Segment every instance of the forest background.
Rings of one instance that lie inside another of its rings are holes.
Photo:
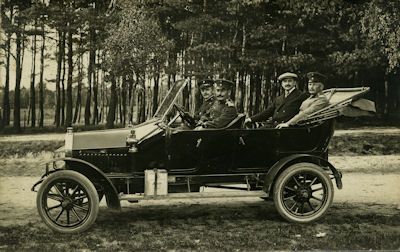
[[[147,0],[1,0],[0,62],[2,69],[0,76],[0,132],[20,132],[29,128],[44,130],[62,129],[69,126],[107,128],[143,122],[152,116],[169,88],[175,80],[186,78],[191,82],[184,90],[181,98],[184,107],[192,112],[202,104],[196,82],[204,78],[226,78],[237,83],[233,97],[239,111],[251,115],[265,108],[281,91],[277,78],[282,72],[293,71],[299,75],[299,88],[306,91],[306,72],[318,71],[328,75],[328,87],[344,87],[367,86],[372,87],[368,98],[376,102],[378,121],[387,122],[400,120],[400,52],[400,1],[366,0],[353,1],[333,0]]]

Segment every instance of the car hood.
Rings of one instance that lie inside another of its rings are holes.
[[[126,147],[126,139],[134,129],[136,137],[140,142],[157,134],[163,130],[158,124],[162,121],[159,119],[153,119],[144,123],[137,125],[133,127],[129,127],[118,129],[101,130],[91,131],[85,132],[73,133],[72,138],[72,150],[98,149],[113,148],[119,148]]]

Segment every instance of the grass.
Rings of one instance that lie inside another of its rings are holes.
[[[399,249],[400,245],[400,214],[394,210],[388,210],[376,209],[377,206],[340,204],[334,205],[330,210],[327,216],[315,223],[304,225],[287,223],[281,219],[270,202],[258,201],[253,203],[235,203],[220,205],[199,204],[142,206],[138,205],[126,208],[121,212],[116,212],[102,208],[94,227],[88,232],[78,235],[66,235],[54,233],[47,228],[37,219],[27,225],[0,226],[0,249],[49,250],[64,251],[74,249],[105,250],[136,250],[143,251],[166,250],[197,250],[201,251],[216,250],[233,251],[244,250],[248,251],[261,250],[354,249]],[[315,237],[319,233],[326,233],[325,237]]]
[[[22,125],[20,130],[15,129],[11,126],[7,126],[2,129],[0,129],[0,134],[6,135],[17,134],[33,134],[54,133],[65,133],[66,131],[66,127],[45,126],[41,128],[37,127],[33,128],[29,127],[22,127]],[[74,125],[73,127],[75,132],[85,131],[106,129],[106,125],[87,125],[89,126],[81,125]],[[115,124],[114,128],[119,128],[124,127],[122,124]]]
[[[400,135],[391,135],[369,134],[359,134],[357,135],[348,135],[334,136],[330,143],[329,149],[329,153],[333,155],[381,155],[400,154]]]
[[[18,141],[11,141],[9,142],[0,142],[0,158],[17,158],[29,155],[33,157],[37,156],[45,152],[52,152],[58,148],[64,145],[64,141],[22,141],[24,142]]]
[[[385,155],[363,156],[343,156],[345,155],[335,156],[331,155],[329,158],[329,162],[337,168],[346,173],[355,172],[371,174],[375,174],[378,173],[383,174],[387,174],[400,173],[400,168],[399,170],[400,162],[400,155]]]

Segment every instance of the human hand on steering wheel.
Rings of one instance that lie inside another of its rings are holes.
[[[245,119],[244,124],[244,128],[248,129],[252,129],[256,128],[256,124],[257,123],[253,122],[249,117]]]
[[[175,104],[174,103],[174,107],[178,112],[180,116],[186,125],[190,127],[190,128],[194,128],[196,125],[196,120],[187,112],[181,107],[179,105]]]

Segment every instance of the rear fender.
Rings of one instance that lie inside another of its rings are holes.
[[[287,167],[293,164],[301,162],[307,162],[316,164],[323,167],[325,169],[330,169],[335,179],[336,183],[338,189],[342,189],[342,179],[341,181],[342,176],[341,172],[336,169],[331,163],[324,159],[320,157],[312,155],[306,154],[297,154],[291,155],[283,158],[274,164],[268,172],[265,178],[264,183],[263,190],[269,195],[271,194],[274,183],[278,175]]]
[[[104,189],[107,203],[108,207],[115,209],[121,209],[120,201],[119,200],[118,193],[115,187],[111,181],[99,168],[88,162],[80,159],[72,158],[64,157],[66,158],[60,158],[49,161],[46,165],[46,173],[42,177],[41,181],[35,184],[35,186],[43,181],[44,177],[54,172],[65,169],[73,170],[82,174],[88,178],[93,184],[100,184]],[[65,161],[65,165],[62,167],[54,167],[55,162]],[[50,171],[48,170],[49,165],[53,164],[54,170]]]

